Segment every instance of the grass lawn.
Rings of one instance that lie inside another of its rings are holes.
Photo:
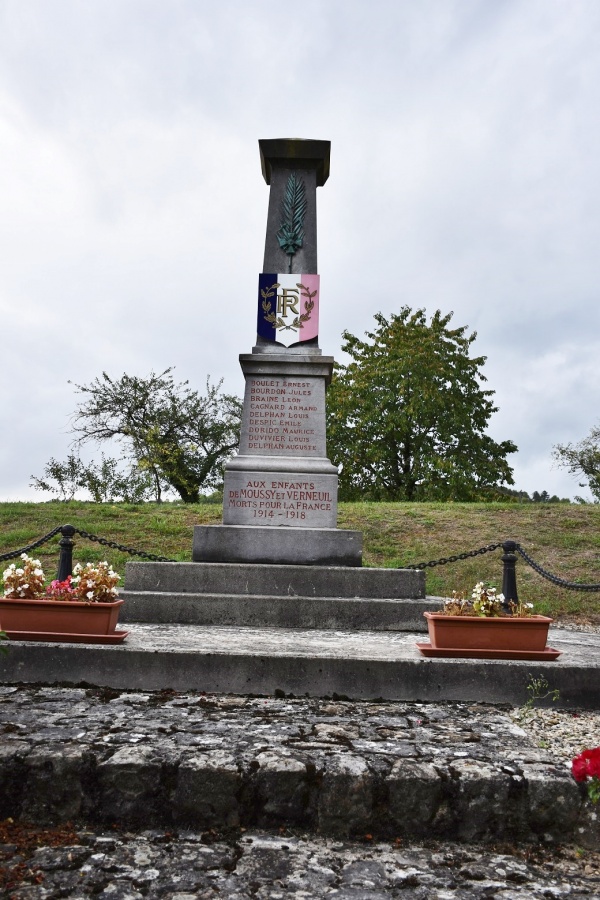
[[[525,551],[546,569],[570,581],[600,584],[600,505],[469,503],[348,503],[339,505],[338,527],[362,530],[364,537],[364,565],[382,567],[396,567],[456,554],[508,539],[519,541]],[[0,503],[0,554],[23,547],[65,522],[106,539],[181,561],[191,560],[192,532],[194,524],[216,524],[221,522],[221,506],[216,504],[102,504],[56,501],[43,503]],[[536,611],[559,617],[574,617],[600,623],[600,594],[570,591],[550,584],[519,558],[517,576],[520,597],[536,603]],[[477,580],[491,581],[501,589],[502,568],[500,550],[457,563],[426,569],[428,594],[447,595],[453,590],[469,590]],[[77,537],[74,559],[80,562],[108,559],[121,575],[130,556]],[[58,558],[58,537],[31,554],[42,561],[47,576],[54,575]]]

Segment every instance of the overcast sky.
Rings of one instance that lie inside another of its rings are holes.
[[[0,0],[0,227],[1,391],[0,499],[49,499],[28,486],[50,458],[65,459],[69,450],[69,417],[77,403],[71,382],[85,384],[103,372],[144,376],[176,365],[175,376],[202,390],[208,374],[241,396],[243,381],[237,357],[254,345],[257,273],[262,269],[268,190],[260,171],[258,138],[295,137],[332,140],[330,180],[318,191],[321,348],[339,359],[342,329],[361,335],[372,328],[375,312],[388,316],[404,305],[454,313],[453,323],[478,331],[473,353],[488,356],[485,371],[499,409],[489,428],[494,439],[515,441],[520,451],[511,457],[518,489],[588,496],[567,473],[552,467],[552,445],[582,439],[599,420],[600,351],[600,2],[587,0],[306,0],[301,3],[237,0]]]

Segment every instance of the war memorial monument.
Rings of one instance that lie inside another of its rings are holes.
[[[325,393],[333,371],[334,358],[323,355],[318,345],[320,286],[317,262],[317,188],[323,186],[329,177],[330,141],[279,139],[259,141],[262,173],[270,189],[263,270],[259,277],[257,308],[257,341],[251,353],[239,356],[245,379],[245,392],[239,454],[225,466],[222,526],[196,526],[192,554],[195,561],[208,561],[361,566],[362,533],[337,529],[337,469],[326,456]]]

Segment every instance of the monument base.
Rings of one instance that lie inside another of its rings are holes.
[[[192,558],[194,562],[253,563],[292,565],[362,566],[363,535],[359,531],[324,528],[218,525],[194,526]]]

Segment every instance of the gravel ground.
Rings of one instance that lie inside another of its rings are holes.
[[[528,733],[537,746],[546,749],[558,759],[564,760],[566,767],[570,770],[571,759],[584,749],[600,746],[600,711],[570,711],[548,708],[537,708],[534,700],[530,707],[515,709],[511,714],[514,721]],[[555,624],[562,629],[578,632],[600,634],[600,625],[589,622],[583,623],[568,619],[562,619]],[[541,685],[539,693],[546,694],[549,690],[548,685]]]
[[[600,712],[592,711],[569,711],[538,707],[512,710],[511,717],[531,738],[537,747],[548,750],[556,759],[564,760],[565,766],[570,770],[572,758],[584,749],[600,746]]]

